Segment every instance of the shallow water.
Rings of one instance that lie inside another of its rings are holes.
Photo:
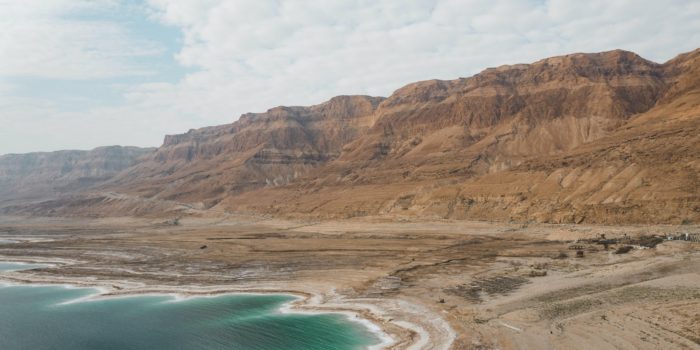
[[[378,339],[363,326],[337,314],[305,314],[279,313],[278,309],[294,298],[286,295],[258,295],[232,294],[213,297],[198,297],[178,301],[171,296],[136,296],[91,300],[80,299],[94,294],[97,290],[86,288],[68,288],[61,286],[34,286],[0,285],[0,350],[35,349],[77,350],[86,349],[118,350],[133,349],[289,349],[360,349],[378,343]]]
[[[3,271],[17,271],[26,270],[49,266],[42,264],[26,263],[6,262],[0,261],[0,272]]]

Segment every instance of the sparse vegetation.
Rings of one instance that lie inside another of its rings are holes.
[[[633,249],[633,246],[627,245],[625,246],[620,247],[613,253],[616,254],[625,254],[629,252]]]
[[[657,245],[663,242],[664,240],[663,238],[655,236],[644,236],[639,239],[639,245],[649,248],[653,248]]]
[[[530,277],[540,277],[547,276],[547,270],[531,270],[529,274]]]

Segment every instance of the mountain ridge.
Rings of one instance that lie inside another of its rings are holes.
[[[152,202],[186,203],[189,211],[266,213],[272,215],[328,218],[376,215],[463,219],[487,219],[548,222],[592,222],[596,223],[643,222],[670,223],[700,220],[698,173],[700,144],[694,135],[700,118],[700,50],[691,51],[659,65],[629,51],[615,50],[599,53],[579,53],[543,59],[535,62],[489,68],[469,78],[420,81],[397,89],[390,97],[338,96],[316,106],[274,107],[262,113],[247,113],[234,123],[191,130],[184,134],[166,136],[163,145],[128,168],[90,189],[90,193],[100,205],[87,208],[65,204],[76,199],[59,199],[39,205],[12,207],[8,211],[41,215],[50,210],[59,215],[103,215],[107,212],[123,215],[164,215],[163,206],[150,210]],[[100,193],[123,193],[133,203],[121,209],[114,195],[99,202]],[[664,141],[682,154],[670,157],[669,150],[654,143]],[[626,157],[609,157],[613,150]]]
[[[88,150],[65,150],[50,152],[36,152],[21,154],[8,154],[0,156],[0,207],[5,204],[23,200],[38,200],[56,197],[77,190],[90,187],[110,178],[120,171],[125,169],[135,164],[139,158],[155,150],[155,148],[143,148],[127,146],[104,146]]]

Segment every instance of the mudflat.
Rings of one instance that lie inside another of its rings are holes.
[[[51,267],[25,271],[1,272],[0,279],[15,282],[66,283],[104,288],[106,294],[165,292],[208,294],[233,291],[286,292],[307,297],[295,305],[297,310],[350,312],[380,327],[392,341],[391,348],[458,349],[660,349],[700,349],[700,243],[662,238],[700,232],[698,225],[654,226],[531,225],[464,221],[401,221],[373,218],[332,221],[289,221],[249,216],[229,216],[222,218],[186,218],[176,222],[142,218],[77,219],[0,217],[0,247],[0,260],[53,263]]]

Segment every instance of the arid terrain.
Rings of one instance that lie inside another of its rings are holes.
[[[158,149],[122,151],[119,156],[99,150],[66,156],[65,152],[0,156],[0,213],[15,215],[56,216],[162,216],[189,215],[193,209],[224,213],[266,214],[289,218],[335,219],[382,215],[429,219],[492,220],[547,223],[646,224],[680,224],[700,221],[700,49],[680,55],[664,63],[654,63],[628,51],[615,50],[598,53],[578,53],[544,59],[533,63],[489,68],[469,78],[423,81],[401,87],[388,97],[338,96],[314,106],[274,107],[262,113],[246,113],[230,124],[193,129],[183,134],[166,136]]]
[[[301,309],[354,311],[378,324],[395,340],[394,348],[460,349],[700,349],[700,242],[672,241],[650,237],[700,233],[699,226],[616,226],[513,224],[443,220],[437,221],[403,221],[374,218],[316,222],[285,221],[261,217],[232,216],[224,218],[191,218],[178,221],[127,218],[79,219],[4,217],[0,220],[0,239],[18,242],[0,244],[0,257],[7,261],[50,261],[57,265],[28,272],[4,272],[1,279],[19,282],[67,283],[102,286],[110,294],[164,291],[183,293],[213,293],[227,291],[281,291],[307,295],[308,299]],[[603,234],[610,240],[620,240],[606,247],[594,242]]]
[[[394,340],[393,348],[434,349],[700,349],[700,52],[700,48],[659,64],[622,50],[549,57],[535,62],[490,68],[465,79],[420,81],[400,88],[388,97],[338,96],[313,106],[275,107],[261,113],[246,113],[234,122],[166,136],[160,148],[152,149],[113,146],[87,151],[64,151],[0,156],[0,261],[47,261],[52,267],[0,274],[2,280],[99,286],[108,294],[166,292],[198,294],[232,291],[285,292],[306,296],[297,309],[349,311],[378,325]]]

